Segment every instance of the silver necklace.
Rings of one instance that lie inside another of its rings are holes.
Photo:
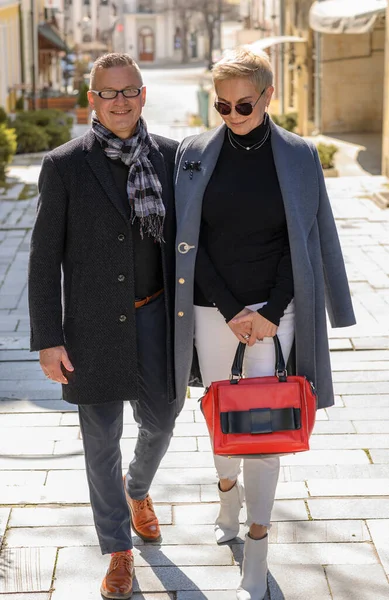
[[[261,141],[256,143],[251,146],[245,146],[239,143],[233,136],[229,128],[227,132],[230,143],[234,149],[238,149],[238,147],[247,151],[260,149],[259,148],[264,145],[269,136],[270,132],[270,127],[268,127],[266,132],[262,140]]]

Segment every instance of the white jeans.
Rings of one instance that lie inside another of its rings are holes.
[[[243,459],[243,473],[247,511],[247,520],[246,525],[257,524],[270,527],[270,520],[280,468],[280,460],[278,456],[263,456],[256,458],[241,459],[213,455],[219,479],[229,479],[235,482],[240,472],[240,466]],[[207,307],[195,306],[195,341],[204,387],[208,386],[211,382],[228,379],[238,343],[238,340],[226,323],[220,312],[215,307]],[[263,342],[258,340],[254,346],[246,348],[244,363],[244,376],[249,377],[268,376],[274,374],[275,360],[275,350],[272,338],[264,338]],[[294,338],[294,300],[288,306],[280,322],[277,333],[282,349],[285,361],[288,359]],[[259,303],[247,307],[255,311],[266,303]]]

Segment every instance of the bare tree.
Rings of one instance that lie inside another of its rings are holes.
[[[197,8],[202,14],[208,39],[207,56],[208,68],[211,69],[213,62],[213,51],[215,47],[215,41],[217,39],[221,48],[221,24],[223,19],[228,18],[237,18],[237,6],[231,3],[227,0],[197,0],[196,2]]]
[[[182,50],[181,61],[182,63],[186,63],[189,61],[188,46],[188,36],[190,28],[190,21],[193,13],[197,11],[197,4],[196,0],[174,0],[174,10],[179,22],[180,26],[181,36],[180,35],[181,43],[181,52]]]

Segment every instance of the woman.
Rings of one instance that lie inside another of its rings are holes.
[[[185,394],[193,356],[193,337],[198,356],[203,385],[228,378],[238,342],[247,343],[244,374],[248,377],[273,375],[275,362],[273,336],[277,333],[286,361],[295,340],[296,371],[315,382],[320,409],[334,403],[326,326],[325,301],[333,327],[346,327],[355,322],[342,255],[317,151],[314,145],[274,124],[266,113],[273,93],[273,75],[268,59],[241,48],[231,52],[215,64],[212,73],[217,97],[215,106],[225,123],[217,129],[183,141],[178,150],[176,172],[177,249],[176,338],[177,397]],[[237,600],[262,600],[267,590],[267,562],[268,532],[280,466],[279,457],[274,455],[248,459],[214,456],[219,481],[220,511],[215,524],[215,532],[218,543],[233,539],[239,531],[239,512],[242,504],[243,490],[238,480],[242,461],[249,531],[245,540],[242,576],[237,592]]]

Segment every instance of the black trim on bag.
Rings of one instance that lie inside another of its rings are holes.
[[[221,429],[224,434],[259,434],[270,433],[278,431],[295,430],[301,429],[301,409],[291,408],[278,409],[262,408],[256,408],[245,411],[220,412]]]

